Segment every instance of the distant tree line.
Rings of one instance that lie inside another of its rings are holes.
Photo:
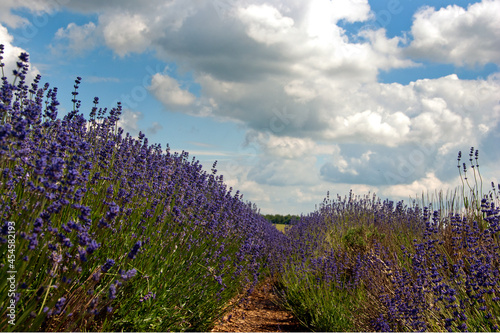
[[[287,214],[289,215],[271,214],[266,214],[264,215],[263,215],[267,220],[274,224],[289,224],[293,220],[297,220],[301,217],[297,215],[293,215]]]

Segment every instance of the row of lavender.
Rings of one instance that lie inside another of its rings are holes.
[[[466,197],[461,190],[462,211],[445,210],[442,202],[437,204],[442,208],[434,210],[417,204],[409,207],[400,202],[396,204],[369,196],[359,197],[352,195],[334,200],[326,199],[320,210],[301,219],[287,231],[288,243],[284,243],[282,263],[277,286],[284,305],[292,311],[304,325],[314,330],[327,331],[498,331],[500,323],[500,222],[499,196],[494,187],[487,197],[481,198],[477,189],[480,184],[476,183]],[[477,169],[477,152],[471,151],[471,167]],[[451,197],[448,207],[458,208]]]
[[[257,213],[255,207],[243,202],[238,192],[234,193],[224,185],[222,176],[216,176],[215,163],[212,174],[206,173],[197,161],[189,161],[187,153],[173,154],[157,145],[150,145],[142,133],[135,139],[116,126],[122,109],[120,105],[110,110],[99,108],[96,97],[89,121],[80,113],[78,95],[79,77],[74,84],[73,110],[62,118],[58,118],[57,88],[39,87],[40,76],[29,86],[24,82],[28,69],[28,54],[21,54],[12,84],[5,76],[2,60],[3,48],[0,44],[0,61],[2,72],[2,84],[0,92],[0,241],[0,287],[0,331],[82,330],[105,331],[161,331],[208,330],[227,308],[230,300],[252,286],[268,268],[273,252],[269,245],[282,235]]]

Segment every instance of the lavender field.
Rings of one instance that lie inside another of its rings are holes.
[[[494,194],[488,199],[482,199],[479,207],[471,207],[460,215],[443,209],[431,211],[428,207],[409,207],[400,202],[396,204],[369,196],[359,197],[352,195],[334,200],[326,199],[319,211],[304,217],[288,231],[285,246],[288,250],[278,276],[278,289],[286,307],[293,311],[302,323],[314,330],[323,331],[498,331],[500,322],[500,298],[499,279],[500,255],[498,195]]]
[[[318,210],[296,220],[281,233],[260,214],[256,206],[244,201],[240,193],[226,186],[214,163],[210,174],[186,152],[178,154],[149,142],[144,134],[133,138],[117,125],[121,112],[120,104],[110,109],[100,107],[97,96],[92,110],[81,110],[78,98],[79,77],[75,80],[71,112],[59,118],[57,88],[40,84],[40,76],[31,83],[26,82],[28,54],[21,54],[11,83],[6,77],[7,68],[2,65],[2,86],[0,92],[0,247],[2,255],[0,265],[0,331],[208,331],[230,309],[232,300],[242,298],[263,279],[271,277],[283,306],[295,314],[304,326],[315,331],[498,331],[500,323],[500,252],[499,197],[495,186],[483,196],[478,165],[478,152],[471,148],[467,165],[459,157],[458,170],[464,179],[463,188],[450,197],[432,202],[396,203],[369,195],[326,198]]]

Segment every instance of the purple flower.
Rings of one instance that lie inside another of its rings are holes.
[[[29,245],[29,249],[31,250],[35,249],[38,244],[38,240],[37,238],[38,234],[35,233],[31,235],[33,236],[27,237],[30,241]]]
[[[9,224],[8,221],[5,221],[2,227],[1,231],[2,235],[8,235],[9,228]]]
[[[137,270],[134,268],[126,272],[124,270],[120,270],[119,273],[121,277],[124,281],[126,281],[130,279],[136,275],[137,274]]]
[[[83,249],[79,247],[78,250],[79,257],[80,261],[85,262],[87,262],[86,251]],[[81,272],[81,267],[79,268],[80,270]]]
[[[142,242],[141,241],[137,241],[128,255],[128,256],[130,259],[134,259],[136,257],[137,253],[141,247],[142,246]]]
[[[65,224],[62,224],[62,229],[68,233],[70,233],[72,230],[70,227]]]
[[[111,226],[103,219],[105,218],[101,218],[98,224],[98,227],[101,228],[107,228]]]
[[[73,246],[73,245],[70,240],[69,238],[65,237],[64,237],[62,241],[62,243],[64,246],[69,248]]]
[[[24,52],[22,52],[19,56],[19,60],[24,63],[30,62],[29,61],[29,54],[28,54]]]
[[[91,254],[100,247],[101,244],[96,242],[93,238],[87,246],[86,251],[89,254]]]
[[[74,221],[71,220],[67,222],[67,226],[70,228],[79,232],[83,231],[83,227],[79,224],[74,222]],[[82,207],[84,206],[80,206],[80,208]]]
[[[91,243],[92,239],[90,237],[86,232],[83,232],[78,234],[78,240],[80,245],[84,246],[90,243]]]
[[[61,297],[57,302],[55,305],[55,309],[54,314],[58,315],[59,314],[61,313],[67,298]]]
[[[96,271],[98,272],[94,273],[92,277],[94,281],[98,282],[100,280],[101,276],[101,271]]]
[[[109,210],[106,214],[106,220],[111,221],[118,215],[120,211],[120,207],[114,202],[112,202],[108,204],[109,206]]]
[[[109,298],[111,299],[115,299],[116,297],[116,286],[115,284],[111,284],[109,290]]]
[[[115,261],[112,259],[107,259],[106,263],[101,267],[101,271],[105,273],[115,264]]]
[[[139,302],[143,302],[146,301],[151,298],[154,299],[156,298],[156,294],[155,294],[150,291],[151,292],[148,292],[145,296],[140,298],[139,301]]]
[[[62,260],[62,255],[59,254],[55,251],[53,251],[50,256],[51,261],[55,263],[60,263]]]

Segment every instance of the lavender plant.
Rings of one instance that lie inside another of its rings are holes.
[[[354,314],[364,309],[363,305],[370,294],[367,284],[371,282],[372,265],[387,265],[380,257],[383,250],[382,243],[389,249],[397,241],[405,243],[409,232],[418,228],[418,224],[414,223],[418,210],[405,210],[401,203],[394,207],[392,202],[379,200],[374,196],[355,197],[351,192],[348,197],[331,200],[327,197],[317,212],[304,217],[286,233],[289,241],[283,250],[285,254],[280,268],[278,290],[285,306],[295,313],[304,325],[314,330],[327,331],[356,331],[360,320]]]
[[[302,323],[313,330],[330,331],[498,331],[500,318],[499,298],[500,290],[499,282],[500,256],[498,197],[493,189],[490,195],[481,199],[480,214],[471,214],[468,209],[442,215],[442,211],[434,210],[416,205],[409,207],[400,202],[396,204],[367,196],[363,197],[350,196],[331,200],[327,197],[317,212],[304,217],[285,233],[289,241],[283,243],[283,255],[278,271],[277,290],[285,307],[293,311]]]
[[[71,112],[58,118],[57,88],[41,85],[39,75],[29,86],[25,81],[28,70],[28,54],[20,54],[12,83],[5,77],[0,44],[0,66],[2,73],[0,96],[0,251],[8,254],[0,258],[0,276],[9,283],[0,285],[0,330],[5,331],[79,330],[134,331],[208,331],[236,297],[241,297],[264,276],[273,274],[283,304],[306,326],[314,330],[333,331],[369,331],[460,330],[497,331],[500,319],[499,296],[500,243],[499,238],[499,197],[495,187],[483,198],[477,151],[471,150],[469,156],[475,182],[469,181],[459,157],[459,170],[464,176],[462,199],[466,210],[454,212],[456,200],[445,204],[440,196],[437,210],[430,205],[395,203],[372,196],[349,196],[332,200],[328,196],[317,211],[302,217],[282,234],[261,216],[255,206],[243,202],[241,195],[226,186],[214,163],[211,174],[203,171],[202,166],[186,152],[173,153],[157,144],[151,145],[142,132],[136,140],[117,126],[122,105],[109,109],[100,107],[96,97],[88,121],[81,112],[77,92],[82,79],[75,80]]]
[[[244,203],[240,194],[227,188],[214,166],[211,174],[204,171],[198,161],[190,160],[187,152],[173,153],[157,144],[150,145],[142,132],[136,140],[117,126],[121,111],[121,104],[109,110],[100,106],[96,97],[88,122],[80,111],[78,93],[81,77],[75,81],[72,101],[73,109],[62,118],[58,117],[57,89],[45,84],[41,88],[39,75],[29,87],[25,80],[28,69],[28,54],[20,54],[12,83],[5,77],[1,60],[2,80],[0,95],[0,249],[5,254],[9,248],[9,239],[15,238],[15,259],[10,261],[3,255],[0,262],[0,276],[4,280],[15,271],[15,294],[9,293],[9,285],[0,286],[0,330],[7,331],[109,330],[162,331],[208,330],[227,309],[229,302],[256,283],[268,270],[276,251],[270,246],[284,236],[262,217],[250,203]],[[10,321],[8,305],[15,304],[15,321]]]

